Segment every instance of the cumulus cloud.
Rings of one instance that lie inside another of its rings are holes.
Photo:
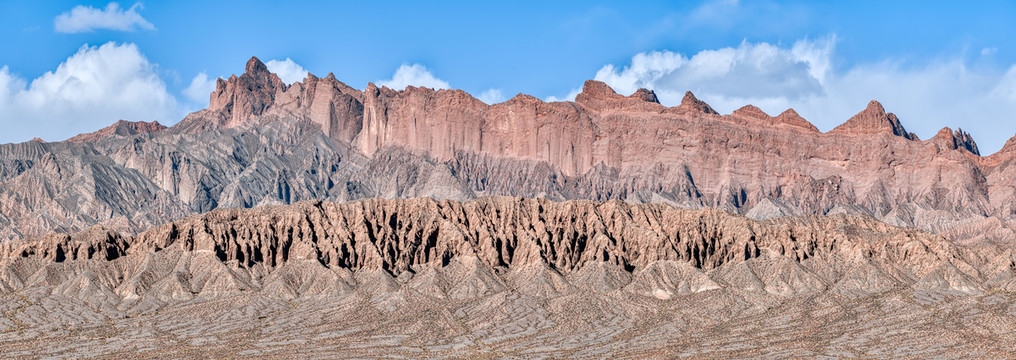
[[[487,104],[494,104],[502,102],[506,100],[506,98],[501,90],[492,88],[481,92],[477,98]]]
[[[189,100],[206,105],[209,98],[209,94],[216,89],[216,79],[209,79],[206,73],[200,71],[192,80],[189,86],[182,91],[182,92]]]
[[[79,133],[92,131],[108,125],[119,119],[152,121],[157,120],[164,122],[177,118],[180,114],[175,98],[167,92],[165,84],[157,74],[155,66],[146,59],[134,44],[119,44],[111,42],[97,47],[85,45],[55,69],[29,82],[11,73],[7,66],[0,69],[0,125],[4,130],[0,135],[0,143],[27,140],[37,136],[50,140],[61,140]]]
[[[548,102],[569,101],[574,101],[576,97],[583,90],[580,88],[575,88],[570,91],[567,95],[563,97],[559,97],[552,95],[548,97],[544,100]]]
[[[304,68],[296,63],[288,57],[283,60],[272,59],[265,63],[270,72],[277,74],[282,81],[287,84],[292,84],[299,81],[303,81],[309,72]]]
[[[631,93],[642,87],[656,89],[662,101],[680,101],[685,90],[738,98],[752,97],[798,99],[823,92],[822,85],[829,67],[828,56],[832,48],[832,39],[827,39],[820,42],[798,41],[792,48],[783,48],[767,43],[752,44],[744,42],[738,47],[702,51],[690,58],[678,53],[663,51],[636,54],[629,65],[622,68],[607,64],[597,72],[595,78],[610,85],[620,92]]]
[[[380,86],[385,86],[393,89],[400,90],[405,88],[410,85],[420,87],[427,87],[435,89],[448,89],[449,85],[446,81],[436,78],[427,68],[420,64],[402,64],[395,72],[391,80],[383,80],[376,82]]]
[[[142,9],[142,5],[137,3],[125,10],[121,8],[119,4],[112,2],[103,9],[80,5],[75,7],[71,11],[60,14],[54,20],[54,31],[65,33],[72,33],[89,32],[98,29],[105,29],[121,31],[133,31],[137,28],[148,30],[155,30],[154,26],[140,15],[137,11]]]

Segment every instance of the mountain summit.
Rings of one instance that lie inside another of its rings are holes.
[[[856,134],[872,134],[887,133],[902,137],[911,140],[918,140],[916,136],[912,133],[907,132],[895,114],[886,112],[883,107],[878,101],[872,100],[864,110],[850,118],[847,122],[836,127],[829,133]]]

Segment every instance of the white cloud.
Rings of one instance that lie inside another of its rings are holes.
[[[638,53],[632,59],[630,65],[622,69],[618,69],[609,64],[600,69],[595,75],[595,79],[608,83],[617,91],[631,93],[642,87],[654,88],[657,81],[688,63],[688,59],[682,55],[667,51],[661,52],[655,51],[648,53]]]
[[[306,77],[308,73],[306,69],[296,63],[288,57],[283,60],[270,60],[265,63],[270,72],[277,74],[282,81],[287,84],[292,84],[299,81],[303,81]]]
[[[721,94],[727,97],[744,98],[748,97],[797,99],[814,94],[820,94],[823,90],[821,85],[829,68],[828,56],[832,51],[832,38],[818,42],[800,41],[788,49],[766,43],[752,44],[744,42],[738,47],[702,51],[690,58],[680,54],[667,51],[635,54],[629,65],[622,68],[607,64],[596,73],[595,79],[606,82],[621,93],[631,93],[640,88],[658,89],[657,94],[663,102],[679,102],[685,90],[706,94]]]
[[[994,54],[999,50],[995,47],[988,47],[981,49],[980,54],[983,56],[989,56]]]
[[[566,96],[562,97],[553,96],[553,95],[546,97],[545,101],[549,102],[568,101],[574,101],[576,97],[583,90],[580,88],[575,88],[570,91]]]
[[[206,105],[209,98],[210,93],[215,90],[217,79],[209,79],[206,73],[200,71],[192,80],[189,86],[182,91],[185,96],[190,100],[196,102]]]
[[[165,84],[157,74],[155,67],[139,51],[136,45],[110,42],[98,47],[84,46],[62,63],[56,69],[28,82],[12,74],[6,66],[0,69],[0,128],[5,129],[0,135],[0,142],[23,141],[39,136],[47,140],[60,140],[84,132],[93,131],[110,124],[119,119],[168,122],[166,120],[178,120],[181,114],[174,97],[167,92]]]
[[[125,11],[116,2],[111,2],[103,9],[80,5],[75,7],[70,11],[60,14],[54,20],[54,31],[65,33],[76,33],[93,31],[97,29],[105,29],[123,31],[133,31],[137,28],[148,30],[155,30],[155,26],[142,17],[138,12],[142,7],[141,3],[136,3]]]
[[[908,130],[915,132],[924,140],[933,136],[943,127],[962,128],[972,134],[985,154],[997,151],[1015,131],[1016,115],[1016,64],[1007,70],[968,66],[962,58],[931,60],[915,65],[889,59],[878,62],[857,64],[838,71],[833,68],[836,37],[815,40],[799,40],[789,47],[765,43],[743,43],[738,47],[702,51],[689,58],[682,54],[664,51],[635,54],[627,66],[605,65],[596,73],[595,79],[604,81],[620,93],[628,95],[641,87],[655,90],[662,103],[671,106],[678,105],[687,89],[722,113],[728,113],[746,104],[753,104],[774,115],[792,107],[822,130],[828,131],[864,108],[869,100],[880,100],[888,111],[896,112]]]
[[[487,104],[494,104],[502,102],[506,100],[506,98],[501,90],[492,88],[481,93],[477,98]]]
[[[395,72],[391,80],[383,80],[376,82],[380,86],[385,86],[393,89],[400,90],[405,88],[410,85],[420,87],[427,87],[435,89],[448,89],[449,85],[447,82],[437,78],[425,67],[420,64],[402,64]]]
[[[4,66],[0,68],[0,111],[6,110],[11,99],[11,95],[17,93],[17,91],[25,86],[25,81],[11,74],[7,66]]]
[[[1016,102],[1016,65],[1013,65],[1005,74],[991,92],[990,94],[992,98],[1003,101]]]

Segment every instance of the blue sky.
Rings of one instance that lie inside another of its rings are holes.
[[[0,3],[0,31],[6,44],[0,64],[0,143],[24,141],[36,136],[52,141],[99,128],[121,118],[175,123],[188,112],[204,107],[215,78],[241,72],[247,59],[254,54],[291,79],[305,69],[322,77],[331,71],[343,82],[361,89],[370,81],[401,87],[406,84],[460,88],[492,103],[522,92],[546,99],[569,99],[587,78],[602,79],[624,94],[642,86],[656,89],[664,103],[673,105],[687,89],[725,113],[751,102],[774,115],[791,106],[822,130],[829,131],[875,98],[900,117],[907,128],[926,140],[944,126],[969,130],[987,155],[1016,133],[1016,54],[1011,34],[1016,33],[1016,5],[1008,1],[984,1],[961,5],[912,1],[763,2],[719,1],[567,2],[391,2],[371,5],[357,2],[193,1],[122,3],[69,1]]]

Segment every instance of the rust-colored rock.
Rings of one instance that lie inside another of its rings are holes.
[[[687,91],[682,99],[680,104],[677,109],[686,111],[695,112],[699,112],[707,114],[717,115],[719,113],[714,110],[706,103],[696,98],[691,91]]]
[[[975,155],[980,155],[979,151],[976,144],[970,134],[960,129],[954,131],[946,126],[938,132],[930,141],[938,143],[946,148],[954,150],[959,149],[965,150]]]
[[[836,127],[830,133],[857,135],[866,135],[887,133],[905,138],[909,140],[917,140],[916,136],[906,131],[894,113],[886,113],[883,107],[878,101],[872,100],[864,110],[850,118],[847,122]]]
[[[803,128],[812,132],[819,132],[819,130],[811,123],[802,117],[793,109],[787,109],[776,117],[775,116],[774,123],[777,124],[784,124]]]
[[[759,108],[752,105],[747,105],[735,111],[730,115],[736,118],[748,119],[758,123],[774,126],[785,125],[802,128],[811,132],[819,132],[817,128],[798,114],[795,110],[791,109],[786,110],[777,116],[773,117],[767,114]]]
[[[758,107],[749,104],[742,107],[734,111],[731,115],[738,117],[764,121],[767,122],[771,119],[771,116],[766,113]]]
[[[93,142],[113,136],[129,136],[156,132],[164,130],[168,128],[157,121],[148,122],[140,121],[132,121],[120,120],[115,123],[107,127],[91,133],[80,134],[66,140],[72,142],[84,143]]]

